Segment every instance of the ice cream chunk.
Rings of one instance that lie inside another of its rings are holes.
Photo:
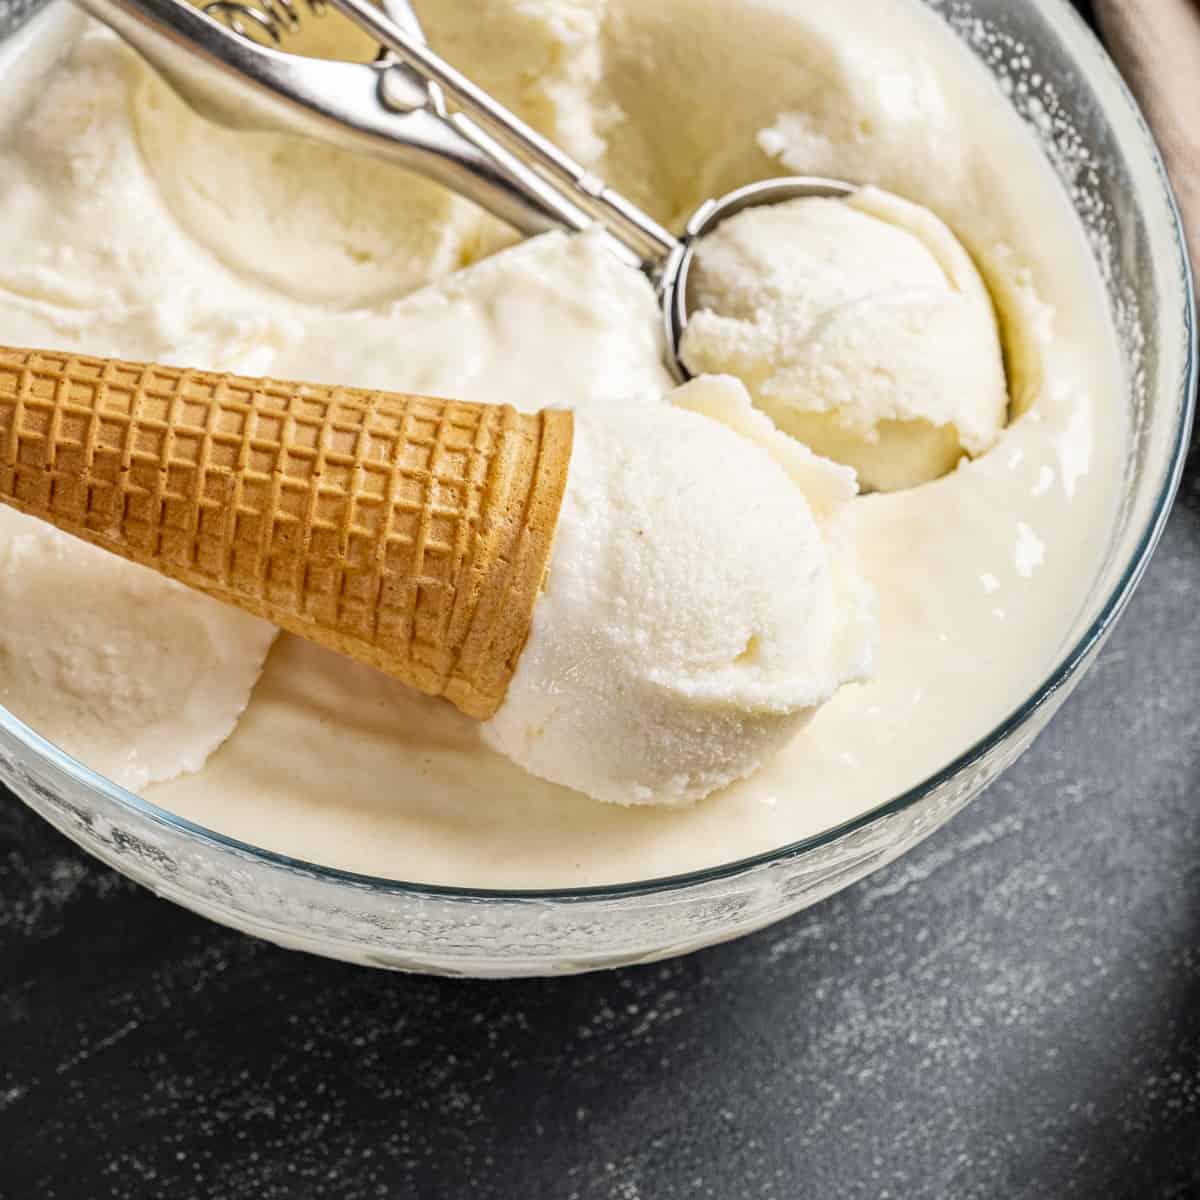
[[[610,17],[608,0],[479,0],[465,5],[458,0],[426,0],[418,5],[430,41],[449,62],[469,65],[472,79],[588,167],[598,167],[606,148],[606,130],[623,116],[603,90],[604,57],[602,41]]]
[[[33,518],[0,507],[0,703],[55,744],[130,790],[201,768],[211,753],[229,736],[248,701],[276,632],[273,626],[66,535]]]
[[[388,164],[312,141],[284,139],[222,128],[198,115],[162,81],[151,76],[136,93],[132,110],[139,150],[173,216],[193,238],[233,270],[311,303],[344,309],[403,295],[434,277],[447,274],[474,257],[486,226],[478,209],[440,187]]]
[[[627,401],[577,414],[574,450],[549,576],[504,705],[485,728],[486,740],[532,773],[603,800],[624,804],[685,805],[750,774],[781,747],[843,683],[864,677],[870,665],[875,625],[871,595],[835,545],[836,514],[856,491],[850,471],[816,457],[772,428],[736,380],[708,378],[679,389],[671,406]]]
[[[692,373],[728,372],[746,381],[758,406],[780,427],[823,455],[855,468],[864,490],[894,491],[934,479],[951,471],[963,455],[976,456],[993,446],[1006,422],[1008,395],[1000,337],[990,296],[972,261],[950,230],[928,210],[871,187],[846,200],[808,198],[744,211],[723,223],[704,241],[696,256],[692,283],[695,312],[682,342],[682,358]]]

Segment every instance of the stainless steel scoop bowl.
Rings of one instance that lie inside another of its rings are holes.
[[[680,356],[682,338],[689,321],[690,307],[688,284],[692,265],[699,243],[723,221],[747,209],[807,197],[844,198],[857,191],[855,185],[843,181],[817,177],[777,177],[748,184],[716,199],[709,199],[699,206],[689,219],[682,234],[658,268],[655,280],[662,308],[669,367],[682,383],[690,376]]]
[[[700,205],[678,238],[491,97],[429,48],[407,0],[384,0],[386,12],[367,0],[305,0],[315,13],[330,3],[384,48],[372,64],[308,58],[276,48],[300,26],[301,12],[293,0],[216,0],[203,11],[184,0],[78,0],[82,7],[114,29],[150,63],[186,102],[207,118],[233,129],[282,132],[308,137],[400,164],[474,201],[527,236],[558,229],[575,232],[601,224],[615,253],[645,272],[655,286],[663,312],[668,367],[680,382],[690,377],[678,353],[689,315],[687,282],[697,243],[723,220],[746,208],[809,196],[847,196],[856,190],[849,182],[811,177],[784,177],[757,182]]]

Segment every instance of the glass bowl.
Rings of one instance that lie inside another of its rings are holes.
[[[468,976],[507,976],[574,972],[663,958],[749,932],[813,904],[901,855],[959,811],[1030,745],[1092,663],[1146,568],[1168,513],[1187,446],[1194,390],[1194,315],[1190,277],[1177,212],[1158,154],[1134,103],[1096,39],[1064,0],[925,0],[945,17],[995,75],[1045,147],[1091,235],[1125,353],[1135,431],[1128,454],[1120,514],[1104,565],[1058,662],[1020,709],[924,784],[841,826],[761,856],[686,875],[601,888],[530,892],[452,889],[356,875],[294,860],[229,839],[166,812],[101,778],[0,709],[0,780],[78,845],[148,888],[207,917],[286,946],[374,966]],[[76,15],[60,2],[39,15],[0,47],[0,74],[44,68],[71,32]],[[8,17],[22,16],[37,0],[8,0]]]

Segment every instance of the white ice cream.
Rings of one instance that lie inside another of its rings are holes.
[[[136,790],[199,769],[231,732],[245,707],[276,632],[272,626],[79,541],[5,507],[0,507],[0,702],[56,744],[125,787]]]
[[[775,433],[751,408],[745,388],[731,380],[708,377],[675,392],[674,406],[618,401],[578,416],[570,472],[548,580],[534,614],[533,628],[503,706],[485,729],[485,740],[534,774],[601,799],[624,804],[678,804],[692,802],[757,770],[846,682],[866,677],[876,630],[870,597],[861,580],[839,560],[829,527],[856,492],[852,475]],[[807,497],[822,505],[820,526]]]
[[[804,488],[823,539],[856,562],[877,593],[880,636],[870,681],[842,687],[754,773],[691,807],[602,804],[523,769],[492,748],[504,720],[488,729],[373,672],[286,635],[278,637],[242,718],[202,769],[144,789],[147,798],[196,822],[288,854],[370,873],[456,885],[535,887],[596,884],[677,873],[769,850],[847,820],[930,776],[1011,712],[1048,672],[1071,631],[1110,533],[1123,441],[1120,367],[1091,256],[1057,183],[994,85],[935,17],[911,0],[428,0],[418,5],[434,44],[663,220],[675,222],[705,197],[778,171],[829,173],[882,187],[938,214],[969,250],[998,299],[1019,405],[993,447],[931,485],[849,499],[835,517],[840,484],[823,493],[809,472]],[[211,131],[111,37],[90,32],[52,78],[0,103],[0,340],[487,400],[575,407],[585,450],[614,398],[642,401],[648,422],[672,423],[652,289],[589,237],[546,236],[484,258],[507,234],[468,206],[429,193],[406,173],[277,138],[219,137],[213,163],[203,157]],[[750,618],[724,624],[692,612],[681,628],[713,631],[721,659],[780,622],[772,597],[750,588]],[[736,456],[783,483],[752,445],[766,417],[729,403],[729,386],[704,384],[690,399],[745,432]],[[528,675],[556,653],[555,622],[575,620],[553,570],[531,643]],[[646,663],[629,644],[606,679],[646,686]],[[851,653],[813,675],[829,684],[858,673]],[[787,655],[807,654],[804,629],[779,628]],[[607,579],[604,563],[579,555],[579,581]],[[47,645],[63,632],[47,604],[37,626]],[[576,689],[560,710],[565,728],[589,700]],[[746,554],[762,555],[758,523],[745,521]],[[619,736],[619,717],[588,729],[601,741]],[[719,591],[726,566],[713,563],[706,579]],[[104,769],[100,746],[80,755]],[[134,653],[112,669],[138,672]],[[800,596],[820,610],[821,589]],[[634,554],[620,533],[613,552]]]
[[[530,325],[542,329],[547,306],[560,307],[558,347],[538,354],[542,372],[558,357],[564,375],[588,374],[573,400],[598,411],[580,416],[568,501],[554,555],[552,580],[507,703],[485,739],[533,773],[602,800],[672,805],[694,801],[758,768],[847,680],[862,677],[875,629],[861,611],[859,579],[831,576],[825,537],[813,520],[803,487],[749,439],[664,403],[664,379],[650,285],[618,262],[596,237],[549,237],[486,260],[426,291],[394,302],[389,323],[347,318],[346,358],[333,351],[315,370],[320,378],[398,386],[382,365],[395,360],[395,329],[426,330],[406,357],[404,387],[493,400],[515,392],[522,408],[560,399],[528,391],[529,359],[510,353]],[[78,229],[68,261],[84,279],[121,277],[137,291],[108,307],[125,324],[132,304],[154,306],[143,354],[179,362],[212,362],[242,370],[267,369],[274,349],[308,336],[298,313],[238,318],[237,290],[229,289],[230,316],[202,317],[188,281],[196,272],[193,246],[172,238],[159,270],[149,270],[163,224],[177,220],[206,232],[220,261],[245,259],[248,273],[276,284],[298,256],[297,236],[312,242],[308,273],[291,289],[307,302],[366,301],[382,284],[401,291],[418,275],[445,273],[445,247],[460,245],[483,216],[417,179],[389,189],[366,163],[348,180],[332,168],[328,150],[295,142],[281,159],[270,139],[216,136],[152,80],[137,87],[136,149],[125,131],[107,160],[75,152],[71,114],[112,112],[86,98],[130,70],[104,35],[83,43],[78,75],[62,77],[47,120],[25,126],[22,157],[9,160],[14,198],[9,211],[43,252],[63,253],[31,228],[43,216],[31,178],[44,172],[68,195],[62,222]],[[214,716],[217,735],[169,769],[120,779],[137,787],[196,768],[230,731],[257,675],[228,664],[224,689],[237,706]],[[176,693],[152,686],[130,643],[109,674],[140,677],[146,706],[179,704]],[[13,694],[12,707],[21,715],[50,712],[56,680],[46,674],[37,693]],[[38,307],[72,285],[14,272]],[[148,215],[137,198],[145,180],[139,155],[157,164],[158,202]],[[279,217],[263,223],[253,256],[241,243],[251,204]],[[111,755],[68,733],[61,740],[92,763],[120,757],[115,729]],[[808,468],[818,493],[831,475],[849,499],[853,477],[828,464]],[[36,622],[48,641],[75,640],[65,612]],[[96,200],[124,208],[129,227],[87,219]],[[330,175],[328,189],[299,186],[304,171]],[[74,311],[104,307],[76,290]],[[456,346],[454,378],[446,379],[446,345]],[[123,581],[126,568],[109,562],[105,577]],[[745,537],[746,520],[763,521],[755,538]],[[721,462],[743,463],[744,471],[728,477]],[[628,522],[636,510],[642,529],[633,535]],[[90,187],[90,198],[64,183]],[[583,337],[570,332],[585,317]]]
[[[865,490],[893,491],[942,477],[965,455],[977,456],[994,446],[1007,417],[1008,395],[998,327],[989,293],[970,258],[944,223],[926,209],[874,188],[865,188],[846,200],[809,198],[746,210],[723,223],[699,245],[690,289],[697,309],[685,332],[680,354],[691,372],[733,372],[750,386],[756,402],[776,423],[820,453],[854,467]]]

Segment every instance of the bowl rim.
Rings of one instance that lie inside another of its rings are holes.
[[[1143,575],[1162,534],[1180,483],[1189,445],[1200,371],[1197,354],[1197,314],[1192,272],[1179,208],[1157,144],[1129,89],[1097,37],[1067,0],[1040,0],[1048,18],[1078,58],[1107,73],[1116,98],[1123,101],[1135,121],[1167,209],[1167,230],[1184,294],[1181,330],[1184,349],[1180,403],[1167,468],[1152,510],[1126,566],[1095,619],[1020,706],[938,771],[891,799],[826,830],[764,852],[693,871],[614,884],[561,888],[523,889],[481,888],[411,882],[326,866],[273,851],[212,830],[162,808],[95,773],[0,706],[0,728],[65,775],[117,806],[199,843],[308,879],[380,894],[447,901],[569,904],[590,901],[613,901],[679,891],[720,882],[796,859],[910,808],[985,757],[1019,729],[1073,678],[1124,610]],[[9,45],[67,6],[52,3],[12,37]]]

